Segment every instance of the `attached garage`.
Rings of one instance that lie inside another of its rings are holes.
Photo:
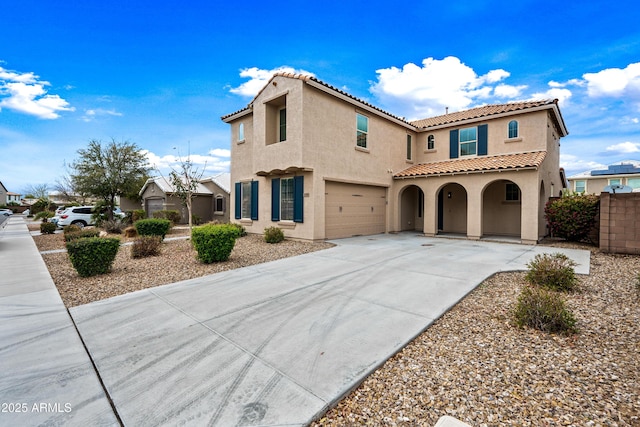
[[[325,237],[329,239],[348,237],[359,235],[371,235],[385,232],[386,216],[386,187],[368,185],[344,183],[332,181],[325,181]]]
[[[157,199],[149,199],[145,200],[145,205],[146,203],[145,209],[149,218],[153,218],[153,213],[164,209],[164,199],[159,198]]]

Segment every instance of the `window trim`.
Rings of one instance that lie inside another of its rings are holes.
[[[508,139],[514,139],[519,138],[519,124],[517,120],[510,120],[508,124],[508,130],[507,134]],[[511,133],[513,132],[514,134]]]
[[[458,134],[458,141],[459,157],[463,157],[478,156],[478,129],[475,125],[474,127],[460,128]],[[463,141],[462,140],[463,135],[463,131],[467,131],[470,130],[474,130],[475,139],[471,140],[471,139]],[[474,148],[473,153],[463,154],[463,143],[466,147],[472,144]]]
[[[220,195],[215,196],[214,201],[214,214],[223,214],[225,211],[225,200],[224,196],[219,194]],[[218,203],[219,201],[221,205],[221,209],[218,209]]]
[[[412,158],[412,135],[408,134],[407,135],[406,157],[406,160],[410,161],[414,160]]]
[[[516,183],[511,182],[507,182],[506,184],[505,182],[505,201],[508,202],[520,202],[521,200],[521,191],[519,187]]]
[[[427,144],[426,148],[428,151],[435,150],[435,136],[432,134],[431,134],[427,136]]]
[[[244,123],[239,123],[238,130],[238,137],[237,141],[240,142],[241,142],[245,140],[244,127]]]
[[[368,149],[369,119],[369,117],[356,111],[356,147],[364,149]],[[366,129],[360,129],[359,122],[359,118],[365,119]],[[364,141],[364,145],[361,144],[362,139]]]
[[[587,180],[576,180],[572,183],[574,184],[573,187],[574,192],[579,193],[586,193],[587,187]],[[583,183],[583,190],[581,191],[578,190],[578,182]]]
[[[614,185],[622,185],[623,179],[621,178],[609,178],[608,180],[608,184],[609,186]],[[612,183],[612,181],[618,181],[616,184]]]

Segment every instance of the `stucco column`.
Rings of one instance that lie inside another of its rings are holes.
[[[539,214],[538,210],[539,196],[536,185],[531,185],[532,188],[523,188],[521,191],[522,202],[521,207],[521,242],[525,244],[536,244],[538,240],[538,228]]]
[[[475,189],[471,189],[467,191],[467,238],[473,240],[479,240],[482,235],[482,192]]]

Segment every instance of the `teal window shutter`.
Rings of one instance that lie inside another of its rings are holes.
[[[242,198],[241,191],[241,183],[236,181],[235,186],[235,219],[240,219],[241,217],[241,199]]]
[[[271,220],[274,221],[280,221],[280,178],[275,178],[271,180],[271,194],[272,198],[271,203],[271,211],[272,215]]]
[[[450,158],[458,158],[459,146],[459,140],[458,131],[457,129],[455,130],[451,130],[450,133]]]
[[[294,176],[294,214],[293,218],[294,222],[303,222],[303,207],[304,187],[304,183],[303,176]]]
[[[251,219],[254,220],[258,220],[258,181],[252,181],[251,184]]]
[[[488,124],[478,125],[478,144],[477,155],[488,155]]]

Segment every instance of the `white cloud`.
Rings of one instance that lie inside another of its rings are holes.
[[[73,111],[76,109],[69,106],[69,103],[58,95],[53,95],[47,94],[45,87],[51,84],[45,81],[39,80],[38,76],[31,72],[27,73],[20,73],[8,70],[0,67],[0,109],[5,108],[31,115],[45,119],[55,119],[59,117],[58,111]]]
[[[219,157],[230,158],[231,154],[229,149],[223,149],[218,148],[210,150],[208,154]]]
[[[214,149],[209,152],[209,155],[191,154],[187,158],[192,162],[194,170],[200,172],[204,171],[203,176],[211,175],[217,172],[228,172],[230,165],[230,154],[229,150],[221,149]],[[171,170],[180,171],[182,162],[186,161],[187,157],[180,155],[179,153],[160,156],[148,150],[142,150],[142,153],[145,154],[149,164],[153,169],[158,170],[164,176],[168,176]]]
[[[405,64],[401,69],[394,66],[377,70],[378,80],[371,85],[370,91],[379,98],[383,105],[391,111],[402,112],[409,116],[425,117],[431,115],[444,113],[446,107],[453,111],[464,109],[480,100],[485,100],[495,96],[510,98],[520,95],[525,86],[493,85],[510,76],[509,72],[501,69],[491,70],[487,74],[478,76],[473,69],[460,61],[457,57],[450,56],[440,60],[429,58],[424,59],[421,66],[411,63]]]
[[[568,100],[572,95],[572,92],[568,89],[564,88],[553,87],[544,92],[540,92],[534,93],[531,97],[531,99],[558,99],[559,105],[564,106]]]
[[[623,154],[636,153],[640,152],[640,143],[635,143],[626,141],[628,142],[623,142],[606,147],[606,151],[612,154]]]
[[[83,115],[82,120],[86,122],[91,122],[96,118],[102,116],[122,116],[123,114],[118,112],[114,110],[108,110],[97,108],[99,109],[93,109],[85,110],[85,114]]]
[[[255,96],[267,83],[273,75],[280,72],[284,72],[298,74],[302,74],[314,76],[314,74],[303,70],[297,70],[291,67],[286,66],[282,66],[271,70],[260,69],[256,67],[248,68],[241,70],[240,77],[249,78],[250,80],[241,84],[241,85],[235,88],[231,88],[230,92],[238,95],[250,97]]]
[[[568,176],[575,175],[575,174],[596,169],[606,169],[606,165],[594,161],[590,161],[584,160],[575,155],[567,154],[561,152],[560,157],[560,167],[564,168]]]
[[[592,97],[616,97],[627,96],[633,93],[640,97],[640,63],[629,64],[625,69],[615,68],[605,69],[596,73],[587,73],[582,76],[587,84],[588,95]]]

